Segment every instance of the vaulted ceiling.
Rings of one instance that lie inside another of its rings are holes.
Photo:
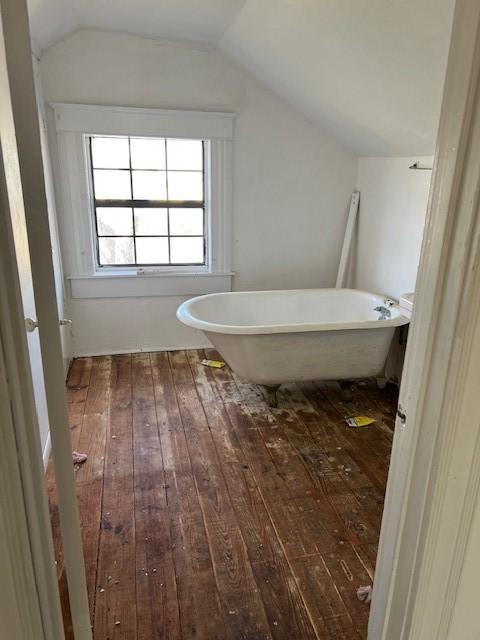
[[[88,28],[127,33],[140,36],[163,39],[175,39],[199,42],[217,43],[245,4],[246,0],[28,0],[32,33],[39,46],[43,49],[60,40],[73,31],[83,28]]]
[[[433,152],[446,64],[454,0],[29,0],[32,36],[42,50],[80,28],[89,28],[121,32],[152,38],[201,42],[217,46],[307,117],[329,131],[347,146],[360,155],[425,155]]]

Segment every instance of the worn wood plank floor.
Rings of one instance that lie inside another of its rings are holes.
[[[213,370],[200,365],[203,357],[218,358],[215,352],[181,351],[75,359],[68,378],[68,396],[73,448],[88,454],[88,460],[76,473],[92,622],[95,640],[310,640],[358,640],[366,638],[369,607],[356,599],[356,588],[372,583],[396,408],[396,393],[391,388],[381,392],[370,383],[357,386],[352,402],[345,405],[336,385],[311,383],[281,387],[279,409],[270,409],[260,388],[237,379],[229,369]],[[51,514],[62,600],[67,601],[53,472],[48,472]],[[368,414],[377,420],[373,426],[355,430],[345,427],[345,415]]]

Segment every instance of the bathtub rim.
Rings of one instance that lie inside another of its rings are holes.
[[[284,295],[302,292],[330,291],[332,292],[343,291],[364,294],[378,299],[380,303],[384,302],[385,296],[364,290],[347,288],[338,289],[325,287],[321,288],[290,289],[247,291],[221,292],[197,296],[185,301],[177,308],[176,316],[183,324],[205,332],[238,335],[272,334],[277,333],[296,333],[322,331],[337,331],[355,329],[376,329],[402,326],[409,323],[410,319],[403,315],[401,308],[396,303],[392,308],[396,310],[398,315],[388,320],[370,320],[355,322],[303,323],[289,323],[258,325],[230,325],[209,322],[192,315],[189,308],[197,299],[206,299],[249,294],[253,296],[258,296],[270,294],[280,294]]]

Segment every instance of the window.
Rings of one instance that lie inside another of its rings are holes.
[[[228,113],[53,103],[58,149],[59,215],[64,267],[72,298],[88,298],[168,296],[212,293],[231,289],[232,227],[232,159],[234,114]]]
[[[96,240],[96,256],[99,267],[167,266],[206,265],[205,187],[205,142],[197,139],[152,138],[123,136],[88,136],[89,144]]]

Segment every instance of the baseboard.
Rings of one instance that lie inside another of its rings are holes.
[[[120,355],[138,353],[149,353],[169,351],[195,350],[198,349],[209,349],[213,348],[212,343],[205,343],[201,344],[184,346],[186,345],[174,345],[162,347],[140,348],[123,349],[103,350],[96,352],[75,353],[73,358],[102,356],[109,355]]]
[[[44,470],[46,471],[48,464],[51,452],[51,443],[50,432],[48,432],[47,437],[43,451],[43,460]]]
[[[47,435],[46,441],[43,450],[42,455],[44,469],[46,472],[49,461],[52,447],[51,444],[50,430]],[[73,360],[72,356],[64,359],[65,379],[67,379],[70,366]]]
[[[64,357],[63,361],[64,363],[64,368],[65,380],[67,380],[71,365],[72,365],[73,360],[74,356],[67,356],[69,357]]]

